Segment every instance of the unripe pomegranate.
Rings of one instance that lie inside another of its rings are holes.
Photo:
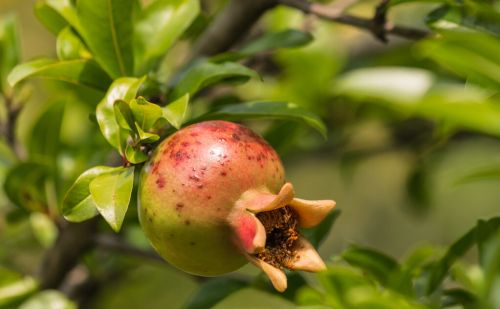
[[[319,223],[335,205],[334,201],[308,201],[295,198],[292,185],[285,182],[283,166],[275,151],[257,134],[241,125],[224,121],[208,121],[189,126],[172,135],[160,144],[142,171],[139,193],[139,218],[145,233],[158,253],[171,264],[189,273],[205,276],[215,276],[236,270],[249,261],[256,265],[266,273],[277,290],[285,291],[287,283],[283,268],[310,271],[324,270],[325,265],[312,245],[298,234],[297,227],[312,227]]]

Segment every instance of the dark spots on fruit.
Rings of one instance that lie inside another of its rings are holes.
[[[183,209],[185,205],[182,203],[177,203],[176,206],[176,211],[179,212],[183,210],[181,209]]]
[[[186,159],[190,159],[190,155],[185,151],[181,150],[177,150],[177,151],[172,150],[170,154],[170,158],[176,161],[176,164],[180,163],[186,160]]]
[[[185,220],[184,223],[187,227],[188,226],[191,224],[190,220]]]
[[[151,223],[153,220],[151,216],[147,216],[147,220]]]
[[[190,174],[189,179],[193,181],[198,182],[200,181],[200,177],[198,175],[194,174],[192,175],[191,176]]]
[[[222,142],[227,142],[227,139],[223,137],[217,139],[219,140],[217,141]]]
[[[223,172],[220,172],[220,175],[224,177],[228,175],[227,174],[225,171],[221,171]]]
[[[198,189],[202,189],[204,187],[202,186],[204,185],[201,184],[197,185],[197,187]]]
[[[164,178],[163,178],[160,174],[156,180],[156,184],[159,189],[162,189],[166,184],[166,182]]]
[[[189,136],[196,137],[199,135],[199,134],[195,132],[193,132],[189,134],[191,135]]]
[[[170,232],[169,237],[174,238],[174,234],[172,232],[171,234]]]
[[[187,147],[191,144],[188,142],[183,142],[181,143],[182,147]]]
[[[216,208],[217,211],[221,211],[221,208],[219,207]]]
[[[197,244],[193,241],[192,240],[189,244],[192,246],[195,246]]]
[[[159,169],[160,163],[158,162],[154,162],[151,164],[152,168],[152,174],[157,174]]]
[[[232,139],[235,141],[239,141],[241,140],[241,136],[239,134],[233,133],[232,135]]]
[[[206,200],[209,200],[213,197],[210,195],[209,194],[206,198],[208,199]]]

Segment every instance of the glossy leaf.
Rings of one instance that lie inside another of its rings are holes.
[[[97,207],[92,198],[89,187],[91,181],[95,179],[97,176],[114,171],[115,168],[104,166],[97,166],[86,171],[80,175],[66,193],[62,203],[62,213],[68,221],[77,222],[81,222],[90,219],[98,214]]]
[[[14,66],[18,64],[21,54],[20,55],[19,31],[17,25],[17,19],[12,15],[8,15],[0,18],[0,93],[7,93],[7,76]]]
[[[68,26],[68,22],[52,7],[43,1],[37,1],[34,6],[35,10],[35,14],[39,21],[51,32],[56,35],[67,26]]]
[[[140,126],[136,123],[136,128],[139,135],[139,138],[142,143],[153,143],[159,140],[160,136],[156,134],[143,131]]]
[[[128,168],[117,168],[111,172],[99,175],[89,183],[89,190],[99,212],[116,233],[120,230],[127,210],[130,202],[134,180],[134,167],[130,167]]]
[[[75,7],[73,4],[72,0],[43,0],[44,4],[45,3],[62,17],[66,20],[66,22],[80,33],[82,30],[82,26]]]
[[[473,30],[488,33],[500,37],[500,13],[498,10],[492,9],[490,5],[476,1],[470,1],[445,3],[429,13],[426,19],[428,26],[437,30],[443,30],[447,31],[451,29],[459,31],[468,31]]]
[[[135,72],[139,74],[143,74],[155,67],[160,59],[164,56],[166,52],[175,42],[188,27],[199,13],[199,0],[156,0],[141,11],[135,24],[134,33],[134,48]]]
[[[254,119],[278,119],[291,120],[303,123],[315,129],[325,137],[327,132],[326,127],[318,116],[292,103],[282,102],[247,102],[238,104],[228,105],[200,117],[197,121],[209,119],[222,119],[231,120]]]
[[[135,131],[135,122],[133,114],[129,104],[123,100],[117,100],[114,104],[114,109],[115,115],[117,122],[121,128],[128,130],[132,132]]]
[[[133,147],[132,145],[128,144],[127,143],[125,150],[125,156],[127,160],[128,161],[133,164],[139,164],[146,161],[149,157],[142,151],[141,151],[139,146],[137,147]]]
[[[201,285],[195,295],[192,296],[189,301],[184,308],[187,309],[198,309],[211,308],[219,302],[231,294],[249,285],[247,283],[241,280],[230,278],[214,278]]]
[[[130,108],[134,117],[134,118],[137,123],[143,130],[147,130],[151,129],[156,122],[162,115],[162,111],[161,107],[155,104],[149,102],[142,97],[138,98],[130,101]]]
[[[76,33],[71,29],[71,28],[67,27],[60,31],[57,37],[56,47],[57,55],[60,60],[86,59],[90,59],[92,56]]]
[[[30,277],[20,277],[22,276],[8,278],[8,280],[2,280],[6,274],[1,267],[0,270],[0,277],[3,277],[0,281],[0,306],[3,308],[14,308],[17,306],[15,304],[27,297],[34,292],[37,288],[37,282],[34,278]]]
[[[86,26],[80,31],[96,60],[100,65],[111,77],[116,78],[123,76],[133,76],[133,46],[132,42],[133,28],[132,20],[133,14],[134,0],[110,0],[106,1],[98,0],[79,0],[77,3],[78,15],[82,25]]]
[[[143,81],[143,79],[131,78],[121,78],[114,81],[111,85],[102,101],[97,105],[96,114],[97,121],[102,132],[107,141],[122,154],[124,153],[124,148],[128,135],[128,131],[122,128],[121,128],[115,115],[115,109],[114,107],[115,101],[119,100],[130,101],[135,97],[139,88]]]
[[[48,176],[48,172],[46,166],[32,162],[24,162],[18,164],[8,171],[3,188],[8,198],[16,205],[31,211],[42,211],[46,208],[45,187],[45,182]]]
[[[378,98],[401,103],[396,108],[411,108],[408,103],[416,102],[422,98],[429,90],[433,84],[434,77],[431,72],[421,69],[402,67],[379,67],[377,68],[366,68],[354,70],[347,73],[340,77],[335,84],[334,91],[337,94],[345,94],[357,98]]]
[[[227,82],[242,83],[253,77],[257,77],[257,74],[252,70],[242,65],[233,62],[215,63],[204,61],[200,61],[192,66],[186,71],[172,91],[171,98],[176,99],[186,94],[190,94],[191,97],[200,90],[209,86],[223,81]]]
[[[239,50],[234,52],[228,52],[217,55],[211,58],[211,61],[215,62],[228,61],[235,61],[243,59],[262,52],[276,50],[274,49],[285,48],[298,47],[306,45],[312,41],[313,37],[310,33],[301,31],[294,29],[289,29],[278,32],[267,33],[246,45]]]
[[[42,213],[36,212],[30,213],[30,223],[33,233],[38,241],[44,248],[48,248],[53,245],[57,237],[58,230],[54,222],[46,215]]]
[[[104,71],[102,71],[96,63],[91,60],[83,59],[61,61],[57,61],[49,59],[41,59],[30,62],[21,64],[14,68],[8,77],[8,81],[11,86],[14,86],[25,79],[37,77],[72,83],[78,85],[86,86],[98,90],[103,91],[107,89],[111,81]]]
[[[36,294],[23,303],[18,309],[46,309],[51,308],[56,309],[78,309],[75,303],[66,297],[63,293],[56,290],[46,290]]]
[[[162,114],[165,119],[173,126],[177,129],[179,129],[187,118],[189,110],[189,95],[188,93],[173,102],[162,108]]]

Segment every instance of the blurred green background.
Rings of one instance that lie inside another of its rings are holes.
[[[234,95],[246,100],[265,98],[291,101],[319,113],[329,128],[329,138],[325,143],[318,134],[305,129],[286,131],[290,136],[274,136],[273,142],[281,153],[287,172],[287,177],[295,186],[298,196],[308,199],[334,199],[342,213],[320,250],[323,257],[330,257],[340,253],[351,243],[372,247],[398,258],[420,245],[445,246],[467,231],[480,218],[488,218],[498,214],[500,195],[499,180],[467,182],[461,180],[479,169],[500,164],[500,141],[489,132],[483,134],[451,129],[448,122],[442,123],[438,112],[426,120],[404,109],[434,91],[434,100],[472,97],[474,101],[488,96],[486,91],[464,86],[464,79],[451,74],[426,56],[423,45],[392,37],[389,44],[378,43],[369,33],[349,27],[319,21],[287,8],[278,8],[267,14],[258,28],[276,31],[290,27],[314,30],[315,42],[303,48],[276,51],[264,66],[263,81],[255,80],[235,88]],[[111,285],[102,290],[92,306],[96,308],[164,308],[167,302],[169,308],[181,307],[199,285],[194,279],[155,261],[119,257],[104,251],[112,259],[120,259],[124,270]],[[25,219],[11,225],[0,215],[0,263],[28,274],[35,274],[43,248],[31,232],[31,226]],[[0,15],[14,13],[20,21],[23,62],[41,56],[55,57],[55,38],[35,19],[32,0],[0,0]],[[92,140],[101,146],[104,142],[90,133],[94,125],[88,119],[91,108],[77,99],[78,93],[74,92],[75,105],[66,110],[62,140],[70,142]],[[216,308],[286,307],[291,305],[276,297],[262,296],[263,292],[244,289],[226,300]],[[390,20],[423,28],[422,18],[435,4],[405,4],[391,10]],[[21,139],[26,138],[38,113],[43,107],[32,103],[22,116],[18,130]],[[375,82],[370,78],[353,86],[348,83],[357,69],[400,68],[402,72],[378,72]],[[147,243],[136,222],[127,232],[127,239],[147,249]],[[349,10],[368,17],[376,2],[360,1]],[[44,82],[35,82],[34,97],[44,97]],[[13,210],[3,197],[0,213],[7,214]],[[168,58],[164,62],[165,73],[177,60]],[[222,4],[216,1],[206,1],[214,11]],[[187,47],[180,45],[172,54],[182,55]],[[92,162],[71,162],[70,167],[78,164],[91,166]],[[256,274],[256,270],[246,267],[240,272]],[[249,123],[259,129],[260,123]],[[369,89],[373,81],[376,89]],[[294,143],[282,142],[289,139]]]

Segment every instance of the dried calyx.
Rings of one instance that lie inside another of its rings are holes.
[[[245,193],[237,203],[236,211],[231,220],[237,236],[237,241],[245,252],[248,260],[264,271],[278,291],[284,291],[287,286],[287,280],[283,269],[300,270],[315,272],[325,270],[325,265],[315,248],[303,237],[298,232],[298,227],[309,228],[320,223],[335,206],[335,201],[329,200],[311,201],[300,199],[294,197],[293,187],[290,183],[286,183],[277,195],[256,190]]]

